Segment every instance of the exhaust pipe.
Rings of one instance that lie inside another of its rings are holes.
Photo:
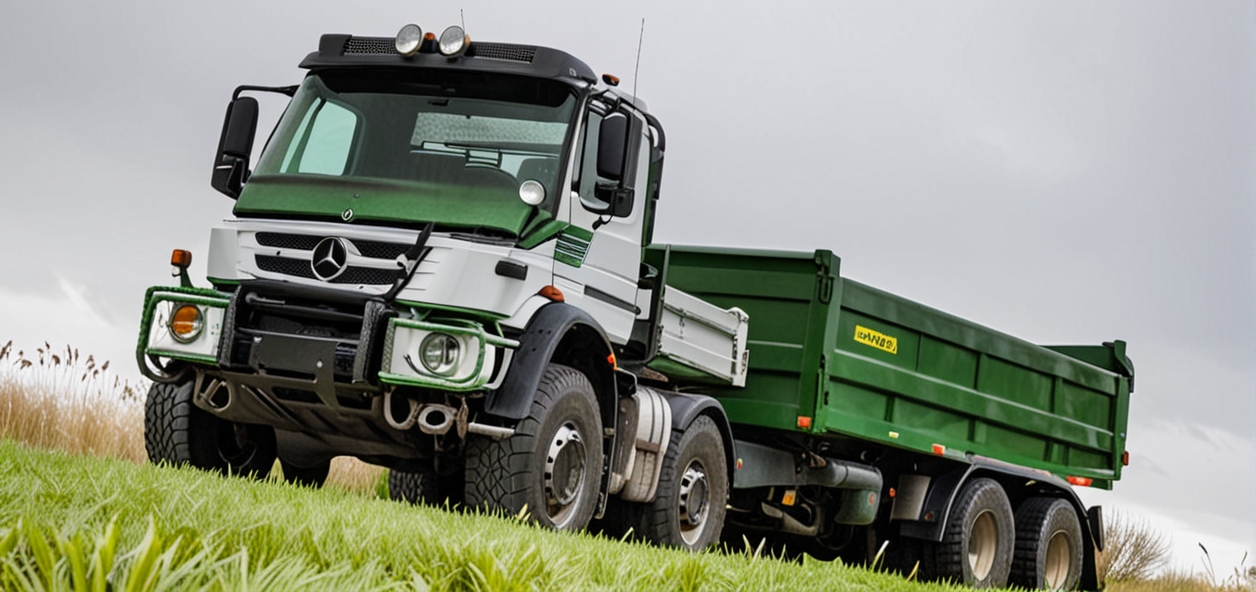
[[[506,428],[471,422],[467,426],[467,432],[488,436],[497,439],[503,439],[508,438],[514,435],[515,430],[511,428]]]

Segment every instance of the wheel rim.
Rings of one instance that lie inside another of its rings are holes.
[[[581,434],[573,423],[567,421],[557,430],[548,448],[544,473],[545,510],[547,515],[556,528],[561,528],[569,522],[579,501],[580,494],[584,488],[586,449]]]
[[[1047,589],[1059,589],[1066,584],[1070,569],[1072,551],[1071,544],[1068,537],[1062,530],[1053,534],[1048,540],[1044,573],[1044,584]]]
[[[678,499],[678,505],[679,529],[682,540],[689,545],[695,545],[702,535],[710,506],[710,489],[705,467],[698,459],[693,459],[689,463],[682,474]]]
[[[984,580],[989,574],[993,565],[998,543],[997,525],[993,512],[986,510],[978,515],[972,526],[969,539],[967,556],[969,566],[976,581]]]
[[[253,459],[257,452],[258,448],[251,434],[248,426],[215,418],[217,424],[217,450],[220,457],[231,469],[238,470],[242,468]]]

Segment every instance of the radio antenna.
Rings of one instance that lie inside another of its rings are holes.
[[[635,101],[637,94],[637,86],[640,60],[644,30],[645,19],[643,16],[641,23],[638,50],[636,58],[636,64],[634,68],[633,91],[632,95]]]
[[[464,32],[466,31],[465,22],[465,18],[463,9],[460,8],[460,19],[461,27],[463,28]]]

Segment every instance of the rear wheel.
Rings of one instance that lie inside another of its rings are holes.
[[[483,436],[468,436],[466,445],[465,498],[467,504],[515,515],[527,509],[530,519],[545,526],[561,530],[579,530],[587,526],[595,509],[603,468],[602,429],[598,406],[592,386],[587,377],[570,367],[551,364],[542,377],[528,416],[520,421],[513,436],[499,440]]]
[[[942,541],[935,545],[934,576],[955,581],[975,588],[1006,587],[1011,567],[1014,537],[1013,516],[1007,496],[1000,485],[991,479],[979,478],[966,483],[951,510]]]
[[[655,499],[642,512],[639,531],[642,537],[660,545],[680,547],[692,551],[704,550],[719,540],[724,519],[728,494],[728,480],[726,458],[723,440],[715,423],[709,416],[698,416],[685,432],[673,431],[672,442],[664,457]]]
[[[273,429],[267,426],[231,422],[220,418],[195,406],[192,401],[194,381],[189,380],[177,384],[156,383],[151,386],[145,401],[145,445],[150,461],[154,463],[188,464],[202,469],[253,477],[264,477],[271,469],[276,458],[276,443]]]
[[[1039,497],[1027,500],[1016,512],[1016,545],[1011,576],[1011,584],[1031,589],[1070,590],[1076,588],[1080,580],[1083,560],[1082,534],[1079,519],[1072,505],[1063,499]]]

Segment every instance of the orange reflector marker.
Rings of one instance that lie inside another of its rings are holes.
[[[547,285],[538,292],[539,295],[555,302],[564,302],[565,298],[562,292],[557,288],[551,285]]]
[[[1121,459],[1123,466],[1129,466],[1130,460],[1129,451],[1123,451]]]
[[[603,82],[610,86],[614,87],[619,85],[620,81],[619,77],[609,74],[603,74],[602,77]]]
[[[184,269],[190,266],[192,256],[190,252],[182,249],[176,249],[172,251],[171,260],[171,265]]]
[[[203,326],[203,321],[201,311],[196,305],[188,304],[178,304],[174,310],[169,321],[169,328],[173,337],[181,343],[188,343],[198,337]]]
[[[612,366],[614,369],[618,370],[617,360],[615,355],[613,352],[608,355],[607,360],[608,364]]]
[[[1094,480],[1090,478],[1073,476],[1068,476],[1067,480],[1070,484],[1078,486],[1090,486]]]
[[[797,427],[801,429],[810,429],[812,422],[812,418],[805,416],[797,416]]]
[[[789,506],[794,506],[796,502],[796,490],[788,490],[784,492],[782,499],[782,505]]]
[[[743,459],[739,457],[736,461],[736,468],[737,470],[741,470],[743,468],[744,464]]]
[[[424,39],[430,41],[435,41],[436,39],[434,32],[429,31],[424,34]]]
[[[891,487],[888,491],[888,495],[891,499],[896,497],[896,489]]]
[[[937,455],[944,455],[946,451],[946,447],[940,444],[932,444],[932,452]]]

